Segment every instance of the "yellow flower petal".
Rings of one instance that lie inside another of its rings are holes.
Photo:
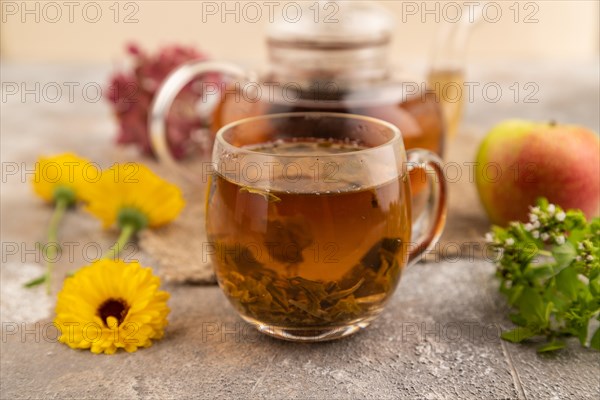
[[[51,203],[55,201],[55,194],[58,189],[66,189],[72,191],[75,196],[74,201],[83,200],[82,194],[85,190],[86,186],[97,179],[98,169],[95,165],[88,160],[71,153],[65,153],[51,157],[40,157],[36,163],[34,176],[31,182],[35,193],[44,200]]]
[[[181,191],[178,187],[159,177],[144,165],[135,163],[127,163],[125,164],[117,164],[103,172],[101,180],[87,189],[85,195],[88,205],[86,210],[102,221],[104,227],[107,228],[118,222],[119,214],[126,209],[132,209],[142,214],[146,219],[149,226],[153,228],[169,223],[179,215],[185,204]]]

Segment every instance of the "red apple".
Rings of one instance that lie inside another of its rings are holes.
[[[534,204],[538,197],[545,197],[552,203],[559,205],[564,209],[579,208],[590,218],[598,215],[600,211],[600,140],[598,134],[584,127],[572,125],[562,125],[551,123],[540,123],[518,120],[511,120],[499,124],[490,131],[480,146],[476,162],[476,182],[480,198],[492,223],[502,226],[513,220],[526,221],[529,206]]]

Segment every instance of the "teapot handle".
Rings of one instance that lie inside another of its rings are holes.
[[[152,147],[158,159],[169,167],[177,171],[186,178],[192,178],[189,171],[185,170],[179,166],[173,157],[169,149],[167,138],[167,133],[166,118],[174,100],[182,89],[194,79],[208,73],[219,73],[225,75],[231,76],[236,79],[244,81],[252,81],[255,75],[232,63],[216,61],[191,61],[182,65],[171,73],[169,75],[159,89],[152,103],[148,123]]]

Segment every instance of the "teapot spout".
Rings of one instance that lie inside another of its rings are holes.
[[[468,40],[473,29],[480,19],[481,13],[476,7],[468,9],[464,7],[460,19],[453,21],[445,21],[439,27],[433,49],[432,60],[428,75],[428,86],[434,91],[439,102],[444,116],[447,134],[451,137],[455,136],[461,118],[464,101],[464,95],[465,65]]]
[[[465,62],[468,41],[473,28],[477,24],[480,19],[477,13],[470,13],[464,10],[459,21],[446,21],[439,26],[434,45],[432,58],[431,71],[440,70],[463,70]]]

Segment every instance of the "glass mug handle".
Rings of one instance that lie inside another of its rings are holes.
[[[427,178],[429,193],[426,205],[424,209],[415,221],[421,221],[423,217],[428,217],[426,227],[419,223],[413,225],[411,245],[409,248],[408,261],[407,265],[410,266],[419,261],[420,256],[436,244],[443,231],[446,219],[447,205],[447,185],[444,176],[442,166],[442,160],[435,154],[427,150],[421,149],[412,149],[407,151],[408,167],[408,172],[418,169],[423,169]],[[434,176],[430,176],[427,172],[433,172]]]
[[[232,77],[238,80],[247,82],[255,79],[255,74],[247,71],[240,67],[232,63],[216,61],[191,61],[182,65],[171,73],[169,75],[159,89],[152,103],[148,123],[152,147],[159,160],[165,164],[170,168],[178,171],[184,176],[191,179],[190,172],[180,167],[175,160],[170,152],[167,140],[166,123],[166,118],[174,100],[181,90],[194,79],[208,73],[218,73]]]

